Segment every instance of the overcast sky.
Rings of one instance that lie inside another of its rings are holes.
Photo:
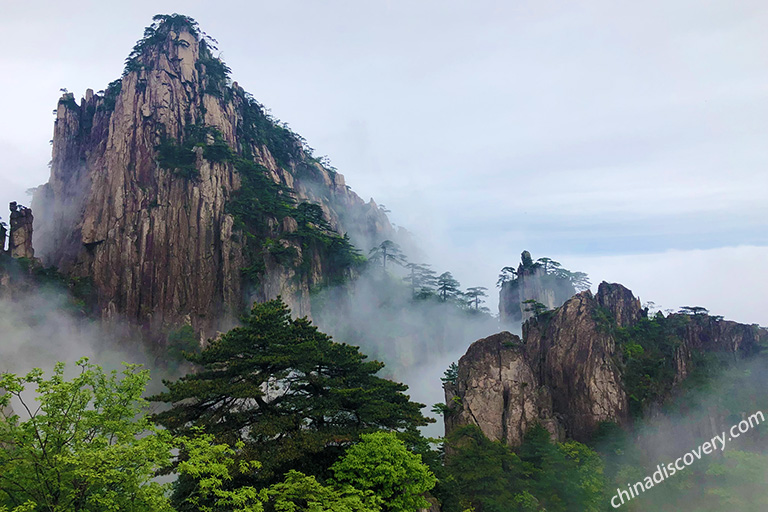
[[[541,2],[362,1],[202,2],[135,1],[131,2],[12,2],[4,0],[0,27],[5,47],[0,57],[0,201],[30,201],[24,191],[47,181],[55,106],[63,86],[81,97],[86,88],[101,89],[121,74],[124,60],[154,14],[177,12],[190,15],[216,40],[235,80],[332,161],[357,193],[387,206],[394,222],[414,232],[437,271],[451,270],[465,286],[493,286],[500,267],[516,263],[523,249],[556,259],[569,269],[588,271],[593,281],[622,281],[643,298],[670,308],[695,304],[740,321],[768,324],[768,34],[768,2],[758,1]]]

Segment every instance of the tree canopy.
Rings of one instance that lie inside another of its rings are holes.
[[[398,244],[390,240],[385,240],[377,246],[372,248],[369,252],[369,260],[376,264],[381,265],[382,269],[386,271],[387,266],[387,262],[402,266],[406,265],[407,259],[405,255]]]
[[[469,287],[464,294],[467,298],[471,307],[472,307],[477,311],[481,310],[488,311],[488,308],[479,306],[486,301],[482,298],[488,296],[486,292],[488,288],[484,287]]]
[[[426,298],[434,294],[434,289],[437,283],[436,273],[430,269],[428,264],[408,263],[406,266],[410,273],[406,275],[405,280],[409,285],[411,289],[412,298]]]
[[[440,298],[444,302],[450,299],[455,299],[461,296],[460,283],[454,278],[450,272],[443,272],[437,279],[437,291]]]
[[[479,512],[534,512],[540,510],[556,512],[577,511],[596,512],[605,508],[603,466],[599,455],[583,444],[571,441],[564,443],[553,443],[548,432],[541,426],[535,426],[528,431],[521,446],[514,450],[500,442],[487,439],[476,425],[468,425],[455,430],[446,439],[447,451],[445,459],[446,474],[439,486],[445,512],[460,512],[471,508]]]
[[[80,375],[69,381],[64,379],[64,364],[58,363],[51,378],[45,379],[39,368],[22,377],[6,373],[0,380],[0,410],[6,410],[0,417],[0,512],[75,511],[101,512],[107,510],[143,512],[192,510],[203,512],[280,512],[304,510],[316,512],[396,512],[410,510],[427,503],[421,495],[434,487],[435,479],[419,455],[411,453],[393,431],[364,434],[343,453],[333,466],[333,476],[322,481],[292,469],[268,486],[253,486],[244,478],[261,472],[262,466],[257,460],[243,457],[246,446],[242,440],[231,445],[218,443],[215,436],[199,428],[189,429],[190,436],[175,436],[152,425],[142,397],[149,374],[135,365],[127,365],[121,376],[116,372],[106,373],[99,367],[80,360]],[[189,491],[176,499],[176,509],[169,498],[170,483],[161,484],[153,480],[159,471],[168,469],[175,458],[174,472],[187,482]],[[33,410],[23,393],[29,383],[35,384],[40,406]],[[6,411],[11,398],[15,399],[30,417],[25,421]]]
[[[437,480],[422,461],[421,456],[410,452],[403,443],[393,433],[381,432],[361,435],[362,441],[348,450],[344,458],[334,464],[332,468],[335,480],[372,493],[381,499],[380,504],[383,512],[407,512],[430,506],[422,495],[434,487]]]
[[[149,372],[134,365],[127,365],[121,376],[115,371],[108,373],[82,358],[77,364],[80,368],[80,374],[71,381],[64,380],[64,363],[57,363],[51,377],[46,379],[41,369],[36,369],[21,377],[10,373],[0,376],[0,389],[7,391],[0,398],[0,411],[14,398],[29,419],[22,421],[18,415],[0,418],[0,506],[20,507],[28,504],[28,510],[64,511],[69,510],[91,511],[116,510],[155,511],[170,510],[164,487],[153,481],[156,470],[170,462],[171,439],[169,434],[153,426],[146,413],[147,402],[140,398],[149,379]],[[35,407],[23,393],[30,385],[34,386],[39,404]]]
[[[243,323],[212,342],[201,354],[189,354],[189,360],[200,369],[173,382],[165,382],[169,390],[151,399],[169,403],[173,406],[156,416],[157,421],[176,433],[187,433],[192,426],[203,426],[220,440],[230,442],[245,441],[245,457],[261,460],[260,479],[272,479],[290,469],[297,469],[308,474],[323,475],[344,449],[358,440],[361,434],[381,429],[399,431],[417,438],[416,428],[431,422],[419,411],[424,405],[412,402],[406,394],[408,386],[375,376],[384,364],[368,360],[356,347],[335,342],[316,328],[306,318],[292,319],[288,307],[279,298],[256,306],[242,319]]]
[[[591,284],[587,274],[583,272],[574,272],[566,269],[558,262],[546,257],[538,258],[535,262],[529,251],[523,251],[521,255],[521,262],[517,269],[511,266],[507,266],[502,268],[498,277],[497,286],[501,287],[506,283],[515,281],[525,274],[535,274],[543,276],[546,279],[551,279],[565,281],[569,282],[575,290],[580,291],[586,290],[590,288]]]

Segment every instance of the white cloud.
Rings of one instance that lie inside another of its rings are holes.
[[[682,306],[702,306],[708,308],[712,314],[722,315],[727,319],[741,322],[768,325],[768,272],[768,247],[742,246],[706,250],[674,251],[650,254],[604,256],[562,256],[569,266],[589,273],[595,286],[602,280],[622,283],[643,300],[655,302],[658,308],[668,308],[676,310]]]

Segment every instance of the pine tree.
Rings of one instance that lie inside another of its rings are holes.
[[[450,272],[446,272],[437,277],[437,289],[440,299],[445,302],[449,299],[455,299],[461,296],[460,287],[460,283],[454,278]]]
[[[480,303],[486,302],[481,298],[489,296],[486,294],[487,288],[485,287],[473,287],[466,290],[465,295],[469,300],[469,304],[474,307],[475,311],[483,310],[487,310],[487,308],[481,308]]]
[[[427,264],[408,263],[406,266],[411,272],[405,277],[405,281],[409,284],[412,293],[412,297],[417,298],[425,298],[433,294],[437,281],[435,276],[435,272],[431,270]]]
[[[291,469],[322,476],[343,450],[358,439],[361,433],[381,429],[405,432],[417,439],[416,427],[429,423],[420,410],[424,405],[411,402],[405,392],[408,386],[375,376],[384,364],[369,360],[354,346],[337,343],[316,328],[306,318],[292,319],[288,307],[279,298],[262,304],[256,304],[243,323],[212,342],[202,353],[187,356],[200,369],[166,385],[170,390],[151,399],[169,403],[174,407],[157,415],[155,420],[176,433],[185,433],[191,426],[200,426],[229,444],[241,440],[245,442],[244,454],[263,463],[261,478],[270,479]]]
[[[369,260],[377,264],[380,264],[383,270],[386,271],[387,265],[388,262],[403,266],[407,263],[407,258],[403,253],[399,245],[390,240],[386,240],[369,251]]]

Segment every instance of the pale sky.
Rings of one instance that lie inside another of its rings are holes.
[[[55,106],[63,86],[80,98],[88,87],[98,91],[120,76],[124,60],[154,14],[178,12],[191,16],[216,40],[235,80],[333,162],[357,193],[388,207],[392,221],[414,232],[437,271],[451,270],[465,286],[493,286],[500,267],[516,263],[523,249],[556,259],[570,269],[588,271],[594,283],[604,279],[626,283],[638,296],[670,308],[699,304],[735,320],[768,324],[768,201],[768,2],[758,1],[541,2],[363,1],[255,1],[13,2],[3,0],[0,24],[5,49],[0,56],[0,180],[0,216],[7,221],[7,201],[29,202],[24,191],[47,181]]]

